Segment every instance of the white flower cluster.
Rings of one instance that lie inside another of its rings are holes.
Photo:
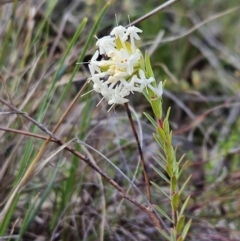
[[[141,52],[135,45],[135,40],[139,40],[140,38],[138,34],[143,31],[133,25],[127,28],[121,26],[117,26],[111,31],[110,35],[97,40],[96,46],[100,49],[96,51],[91,60],[89,66],[92,82],[93,80],[93,89],[97,92],[101,93],[103,97],[108,100],[108,104],[112,105],[117,104],[122,104],[128,102],[127,96],[135,91],[142,92],[144,88],[148,86],[159,98],[162,94],[162,81],[157,88],[153,87],[150,83],[156,80],[152,77],[147,80],[143,69],[141,69],[141,61],[143,61],[143,57]],[[98,61],[100,55],[106,59]]]

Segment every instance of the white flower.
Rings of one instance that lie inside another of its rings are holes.
[[[139,40],[140,38],[138,34],[143,31],[133,26],[126,28],[120,25],[114,28],[109,35],[97,40],[96,46],[97,45],[99,49],[95,53],[92,58],[89,65],[91,76],[90,80],[93,82],[93,88],[96,92],[100,93],[103,97],[99,104],[100,104],[103,99],[107,100],[109,105],[112,105],[109,110],[116,104],[123,104],[128,102],[127,96],[131,93],[138,92],[142,92],[144,88],[148,87],[158,96],[162,96],[162,81],[156,88],[151,85],[151,83],[156,80],[152,77],[146,79],[145,73],[145,69],[141,69],[141,66],[144,66],[142,54],[135,46],[135,40]],[[98,60],[99,56],[104,54],[109,59]],[[121,44],[117,42],[120,38]],[[130,38],[130,42],[126,40]]]
[[[142,92],[144,87],[144,86],[140,84],[137,83],[138,78],[137,78],[136,74],[135,76],[134,74],[129,82],[124,79],[121,80],[121,81],[123,84],[125,88],[126,89],[133,93],[135,92],[133,91]]]
[[[89,67],[90,72],[92,76],[95,75],[95,72],[100,73],[101,73],[101,70],[96,63],[96,61],[92,61],[94,62],[90,62],[92,63],[88,65]]]
[[[135,75],[133,76],[131,81],[134,81],[134,87],[131,89],[134,91],[140,92],[141,93],[146,86],[144,83],[141,83],[141,79],[140,79]]]
[[[104,82],[98,79],[94,79],[94,83],[93,88],[96,92],[101,93],[102,90],[104,86],[103,83]]]
[[[142,33],[142,30],[134,26],[129,26],[131,27],[128,27],[126,34],[125,33],[124,38],[128,39],[127,38],[129,35],[130,37],[130,39],[132,50],[136,49],[135,48],[135,46],[134,39],[139,40],[140,40],[140,38],[138,34],[138,33]]]
[[[161,80],[157,87],[153,87],[150,83],[151,83],[156,80],[152,77],[151,76],[148,80],[146,77],[143,70],[141,70],[140,68],[139,73],[140,78],[137,80],[145,86],[143,87],[147,87],[151,89],[157,97],[161,97],[163,93],[162,83]]]
[[[113,29],[110,34],[111,35],[115,35],[116,40],[118,37],[121,41],[122,42],[123,42],[127,40],[127,36],[125,34],[127,30],[126,28],[120,25],[114,28]]]
[[[147,86],[155,80],[153,77],[150,77],[148,80],[146,77],[143,70],[141,69],[140,68],[139,73],[140,78],[138,79],[138,83],[140,83],[144,85],[145,88]]]
[[[92,58],[91,57],[91,62],[96,61],[99,56],[99,50],[97,50],[94,54]]]
[[[157,97],[161,97],[163,93],[162,81],[161,80],[156,88],[151,85],[148,85],[148,86],[154,93]]]
[[[124,97],[129,95],[130,93],[130,91],[129,90],[125,88],[121,88],[121,90],[118,96],[120,99],[121,97],[121,101],[125,101],[122,103],[126,103],[128,100],[124,98]]]
[[[97,66],[93,64],[89,64],[88,67],[89,65],[89,69],[92,76],[91,79],[97,78],[101,78],[107,75],[109,73],[103,72],[101,72],[100,68]],[[98,73],[95,73],[96,72]]]
[[[113,92],[109,99],[108,104],[110,105],[118,103],[119,104],[123,104],[129,101],[128,99],[124,98],[125,96],[129,95],[130,92],[125,89],[123,89],[121,85],[118,85],[114,90],[114,94]]]
[[[114,50],[115,48],[115,39],[110,36],[107,36],[103,37],[99,39],[98,40],[96,44],[99,48],[100,55],[102,55],[109,52],[110,50]]]
[[[113,92],[114,92],[113,85],[110,85],[110,88],[106,82],[105,83],[104,82],[101,90],[101,93],[104,98],[109,99]]]
[[[127,81],[123,78],[121,80],[122,85],[123,84],[125,89],[133,93],[134,89],[133,91],[135,84],[135,78],[134,80],[135,75],[134,75],[129,82]]]

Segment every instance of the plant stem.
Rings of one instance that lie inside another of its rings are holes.
[[[147,198],[149,202],[150,204],[151,202],[151,198],[150,185],[149,178],[147,172],[146,164],[144,158],[141,146],[139,140],[134,123],[132,117],[128,104],[129,103],[125,103],[124,105],[127,112],[128,117],[131,125],[132,130],[136,140],[140,157],[143,169],[144,178],[146,186]]]

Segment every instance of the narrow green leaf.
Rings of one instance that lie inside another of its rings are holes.
[[[177,236],[175,228],[174,230],[172,227],[170,231],[171,235],[171,241],[176,241]]]
[[[168,135],[170,130],[169,125],[169,123],[167,119],[165,118],[163,122],[163,128],[166,134],[167,135]]]
[[[177,165],[180,165],[185,156],[185,155],[184,153],[180,159],[179,159],[177,163],[179,164]]]
[[[173,149],[173,148],[170,144],[166,144],[165,146],[165,150],[164,148],[167,158],[167,163],[170,165],[175,165],[174,159],[175,161],[175,155]]]
[[[162,160],[163,160],[166,165],[167,162],[165,156],[160,152],[158,150],[157,153],[161,159]]]
[[[164,237],[169,241],[171,241],[171,237],[168,236],[168,234],[166,234],[166,232],[158,228],[157,229],[163,237]]]
[[[166,167],[164,163],[163,163],[155,157],[152,158],[161,166],[164,171],[166,171]]]
[[[156,122],[148,113],[144,112],[143,113],[151,123],[156,129],[158,126]]]
[[[163,151],[164,149],[164,143],[160,136],[159,136],[155,134],[153,134],[154,139],[155,139],[158,144],[162,149]]]
[[[6,231],[9,226],[9,224],[14,214],[15,209],[17,204],[20,197],[20,195],[18,194],[13,201],[13,202],[10,207],[10,208],[7,213],[6,216],[5,216],[3,221],[0,226],[0,237],[4,235]]]
[[[179,179],[178,176],[179,171],[179,167],[176,161],[176,154],[174,153],[172,157],[173,161],[173,171],[175,175],[177,180]]]
[[[157,174],[164,180],[168,183],[170,183],[169,179],[157,168],[153,166],[152,167]]]
[[[162,193],[170,200],[170,198],[168,194],[158,185],[155,183],[151,181],[149,182],[154,186]]]
[[[178,177],[180,177],[183,171],[186,167],[189,161],[187,160],[183,165],[178,175]]]
[[[162,117],[162,101],[160,97],[156,97],[154,93],[154,98],[153,96],[150,100],[150,103],[152,107],[154,113],[156,117],[156,118],[160,120]],[[150,93],[150,90],[148,87],[149,91]]]
[[[174,210],[177,211],[179,206],[180,201],[180,197],[178,192],[177,192],[173,194],[172,199],[172,205]]]
[[[180,217],[184,212],[185,208],[186,208],[188,203],[190,199],[190,194],[185,201],[183,205],[179,214]]]
[[[175,175],[174,174],[171,178],[171,191],[174,192],[176,191],[177,187],[177,180]]]
[[[183,240],[185,240],[186,237],[191,226],[192,220],[191,218],[185,226],[183,230],[182,235]]]
[[[159,207],[157,205],[153,205],[156,210],[160,213],[167,219],[172,223],[172,219],[167,215],[165,211],[164,211]]]
[[[21,240],[21,238],[28,228],[29,226],[32,222],[36,216],[42,206],[44,202],[47,198],[49,194],[54,183],[55,178],[57,173],[59,169],[58,166],[55,170],[47,187],[42,195],[41,199],[36,207],[35,208],[35,204],[30,210],[29,214],[25,217],[24,224],[22,226],[20,231],[18,240]]]
[[[169,143],[172,143],[172,131],[170,131],[168,137]],[[175,149],[174,152],[175,153],[176,153]]]
[[[182,230],[184,226],[185,220],[185,216],[183,215],[181,215],[177,222],[177,227],[176,225],[177,233],[181,233]]]
[[[29,218],[34,211],[35,207],[36,207],[37,201],[39,197],[39,192],[35,198],[34,196],[34,199],[32,203],[29,208],[28,208],[23,221],[21,225],[21,227],[19,235],[17,239],[17,241],[21,240],[22,236],[24,233],[27,227],[27,223],[29,219]]]
[[[168,121],[170,113],[171,107],[169,107],[166,115],[165,119]]]
[[[181,188],[179,192],[179,195],[181,195],[189,181],[190,181],[192,175],[190,175],[184,183]]]
[[[168,172],[169,177],[172,177],[173,175],[172,165],[169,163],[166,165],[167,174]]]
[[[33,37],[32,44],[32,45],[35,44],[35,43],[40,37],[43,33],[44,32],[43,30],[53,11],[58,1],[59,0],[54,0],[52,1],[47,1],[47,5],[45,14],[43,16],[44,18],[39,25],[36,30],[36,32]]]
[[[146,72],[146,76],[147,78],[154,77],[154,74],[152,69],[149,55],[147,51],[145,53],[145,58]],[[156,82],[154,86],[156,87]]]
[[[168,140],[167,139],[164,131],[162,128],[158,128],[157,130],[159,135],[162,139],[164,143]]]

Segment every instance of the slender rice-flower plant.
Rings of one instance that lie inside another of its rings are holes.
[[[156,129],[154,137],[160,148],[159,157],[155,158],[161,169],[154,166],[152,167],[169,186],[168,193],[155,183],[152,183],[158,190],[168,198],[171,209],[171,214],[169,214],[158,205],[153,205],[162,216],[172,223],[170,230],[158,230],[167,240],[174,241],[181,241],[185,240],[189,229],[191,225],[191,219],[186,224],[184,213],[190,198],[188,196],[184,202],[182,196],[185,188],[190,179],[190,176],[181,187],[179,184],[179,179],[186,164],[181,165],[183,158],[176,160],[176,152],[172,144],[172,133],[169,127],[168,117],[169,110],[164,120],[162,116],[162,97],[164,84],[160,81],[157,85],[147,52],[144,57],[141,51],[137,48],[136,41],[140,40],[139,33],[142,33],[142,30],[134,26],[126,28],[122,26],[117,26],[111,32],[109,36],[98,39],[96,45],[98,49],[93,56],[89,64],[89,68],[94,90],[99,93],[107,100],[109,105],[113,106],[116,104],[125,104],[129,101],[128,97],[131,93],[138,92],[143,93],[149,102],[154,113],[156,121],[150,115],[145,114]]]

